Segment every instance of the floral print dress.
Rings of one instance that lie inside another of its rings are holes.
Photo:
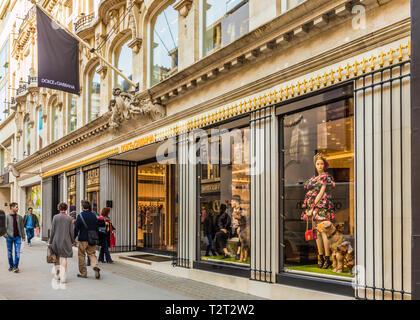
[[[318,176],[314,176],[306,182],[304,187],[306,191],[304,202],[302,206],[303,211],[301,217],[302,219],[306,221],[308,217],[305,210],[311,210],[313,207],[313,214],[314,220],[320,221],[327,220],[334,220],[334,206],[332,200],[332,190],[335,186],[335,182],[326,172]],[[324,184],[326,184],[326,189],[322,197],[316,205],[314,205],[315,200]]]

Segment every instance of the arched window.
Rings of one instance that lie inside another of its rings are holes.
[[[101,90],[100,75],[95,72],[96,68],[95,66],[88,75],[88,86],[87,97],[88,103],[87,116],[88,122],[92,121],[100,116],[100,88]]]
[[[248,0],[201,0],[201,8],[200,13],[202,17],[202,35],[203,41],[202,56],[205,56],[220,48],[229,44],[249,32],[249,7]]]
[[[29,117],[27,117],[25,121],[25,148],[26,156],[29,156],[31,153],[31,122]]]
[[[132,54],[132,50],[128,46],[126,42],[115,54],[115,65],[128,79],[132,80],[133,71]],[[118,87],[123,90],[127,90],[130,88],[130,84],[124,79],[120,76],[114,72],[114,87]]]
[[[37,115],[37,144],[38,150],[42,149],[44,144],[44,125],[42,108],[39,108],[36,113]]]
[[[51,141],[53,142],[59,139],[59,116],[58,111],[57,100],[55,100],[52,105],[51,110]]]
[[[168,5],[156,18],[152,26],[151,58],[151,84],[152,86],[160,82],[176,72],[178,65],[178,12],[173,7],[173,3],[176,1],[172,1],[171,5]]]
[[[68,132],[69,133],[75,130],[77,126],[77,96],[73,94],[68,94],[68,101],[67,106],[68,106],[67,110]]]

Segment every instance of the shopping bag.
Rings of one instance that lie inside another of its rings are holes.
[[[47,251],[47,263],[53,264],[51,263],[56,263],[57,259],[57,257],[55,253],[51,250],[50,246],[48,246]]]

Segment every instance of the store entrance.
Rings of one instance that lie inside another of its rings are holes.
[[[139,164],[137,168],[137,188],[138,192],[137,199],[137,245],[139,249],[152,252],[156,252],[166,254],[170,254],[175,251],[178,239],[177,226],[178,220],[177,203],[176,198],[177,192],[176,165],[165,165],[154,162],[146,164]]]

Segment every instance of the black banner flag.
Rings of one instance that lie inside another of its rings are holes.
[[[79,82],[79,42],[50,18],[37,6],[36,9],[37,25],[38,47],[38,86],[59,90],[79,95],[80,91]]]

